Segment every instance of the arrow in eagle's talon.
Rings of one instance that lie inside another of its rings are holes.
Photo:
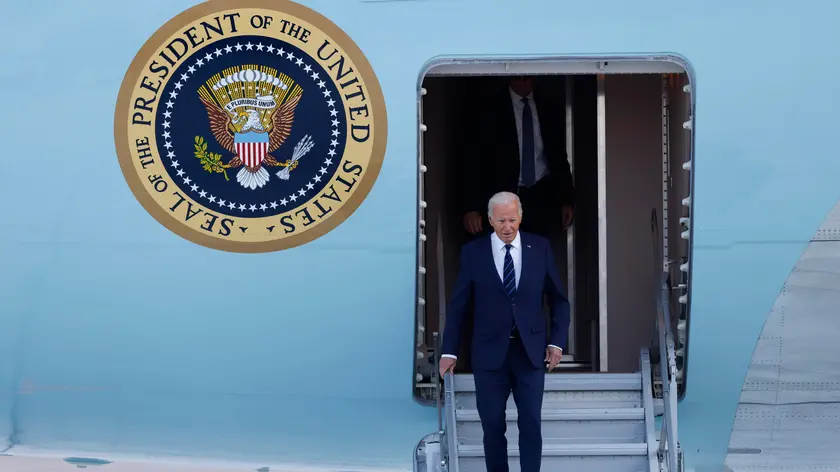
[[[314,147],[314,143],[312,140],[310,135],[305,135],[297,144],[294,149],[292,158],[288,161],[288,165],[275,174],[281,179],[284,180],[289,180],[291,170],[297,167],[299,159],[309,152]]]

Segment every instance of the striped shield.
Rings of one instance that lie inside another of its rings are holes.
[[[258,132],[250,131],[245,133],[236,133],[234,137],[234,141],[236,152],[245,167],[254,168],[261,164],[267,152],[269,141],[269,135],[265,132]]]

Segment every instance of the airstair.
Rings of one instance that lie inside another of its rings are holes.
[[[641,349],[639,372],[630,374],[590,373],[550,374],[546,376],[542,418],[543,451],[542,470],[573,470],[581,472],[618,472],[667,471],[682,472],[680,449],[666,447],[671,438],[676,445],[676,426],[669,435],[667,425],[676,424],[675,408],[670,420],[663,418],[663,428],[656,430],[651,362],[648,349]],[[476,408],[475,391],[472,375],[446,375],[443,413],[445,424],[440,433],[431,435],[418,447],[417,472],[485,472],[482,426]],[[517,412],[512,396],[508,401],[506,414],[509,466],[511,472],[519,472]]]
[[[676,394],[675,375],[675,363],[666,362],[662,378],[669,379],[670,388],[666,385],[660,403],[664,412],[662,425],[658,430],[655,421],[652,366],[648,349],[641,349],[639,372],[629,374],[591,373],[550,374],[546,376],[542,418],[543,451],[542,470],[574,470],[578,472],[682,472],[682,456],[677,439]],[[481,425],[476,407],[475,390],[472,375],[446,375],[441,431],[428,436],[417,446],[415,472],[485,472]],[[512,396],[508,401],[506,414],[509,466],[511,472],[519,472],[517,412]],[[673,353],[673,342],[662,349]]]
[[[669,311],[667,274],[663,274],[658,306],[657,326],[658,336],[654,336],[653,348],[641,348],[638,372],[628,374],[606,373],[551,373],[546,375],[542,415],[542,471],[571,470],[581,472],[683,472],[683,460],[677,437],[677,376],[675,346]],[[429,435],[418,444],[415,453],[415,472],[482,472],[486,470],[483,446],[483,433],[476,405],[475,388],[472,375],[447,373],[443,383],[443,399],[438,405],[439,431]],[[517,410],[511,395],[506,408],[509,471],[519,472]],[[661,398],[654,398],[654,377],[652,364],[656,364],[661,382]],[[658,426],[654,416],[661,411],[662,419]]]

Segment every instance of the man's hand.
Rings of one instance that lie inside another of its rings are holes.
[[[563,229],[568,229],[572,224],[574,220],[574,210],[572,206],[568,205],[563,205],[561,211],[562,217],[562,221]]]
[[[562,357],[562,350],[558,348],[552,347],[548,347],[546,350],[546,356],[545,361],[548,365],[548,370],[551,371],[558,365]]]
[[[446,372],[450,372],[454,374],[454,369],[456,365],[457,360],[449,357],[442,357],[439,362],[440,376],[443,378]]]
[[[476,234],[482,230],[482,221],[483,219],[479,212],[472,211],[465,214],[463,218],[463,224],[466,231],[472,234]]]

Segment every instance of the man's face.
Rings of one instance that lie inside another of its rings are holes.
[[[505,243],[508,244],[512,242],[518,233],[518,229],[521,223],[521,219],[517,202],[496,204],[493,208],[490,218],[490,224],[499,238]]]
[[[529,94],[533,88],[534,81],[533,77],[523,76],[515,76],[510,79],[510,85],[513,90],[518,94],[523,97]]]

